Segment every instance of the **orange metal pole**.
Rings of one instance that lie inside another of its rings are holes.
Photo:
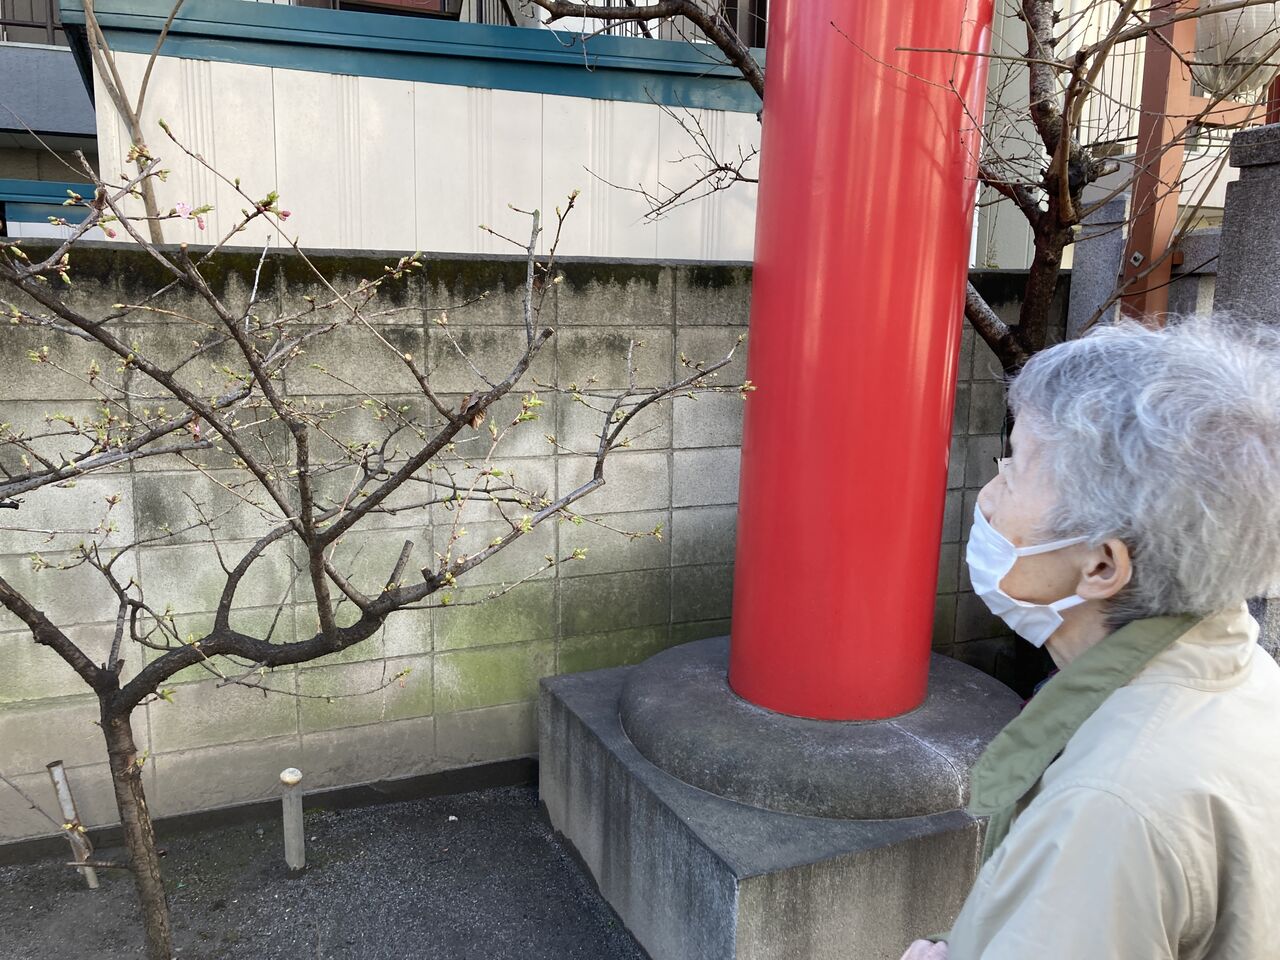
[[[1190,56],[1195,48],[1196,20],[1190,19],[1169,23],[1172,16],[1197,9],[1199,0],[1183,0],[1152,9],[1151,20],[1161,26],[1147,39],[1137,150],[1137,171],[1130,202],[1129,234],[1121,274],[1122,289],[1127,291],[1121,299],[1121,310],[1130,317],[1158,316],[1166,313],[1173,258],[1166,255],[1177,224],[1179,191],[1178,186],[1184,163],[1183,132],[1188,122],[1191,75],[1186,65],[1174,56],[1174,49]]]

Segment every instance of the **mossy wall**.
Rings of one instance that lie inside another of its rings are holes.
[[[663,530],[662,538],[630,539],[594,525],[548,524],[465,576],[456,597],[473,600],[525,575],[545,556],[585,548],[588,559],[558,567],[483,605],[398,613],[377,635],[329,659],[274,672],[271,687],[301,696],[270,695],[218,682],[196,668],[175,678],[172,699],[140,707],[135,722],[154,814],[164,816],[276,796],[280,769],[298,765],[311,789],[402,777],[535,753],[537,680],[547,675],[637,662],[672,644],[729,632],[742,398],[732,393],[679,399],[647,414],[631,447],[612,456],[605,486],[579,505],[582,512],[624,531]],[[714,360],[747,331],[751,271],[743,266],[567,262],[541,319],[558,333],[529,373],[530,382],[623,385],[625,346],[634,335],[646,342],[638,360],[643,382],[666,383],[681,371],[679,356]],[[19,513],[23,528],[91,529],[107,496],[120,495],[112,543],[150,539],[124,562],[157,606],[171,605],[181,633],[198,635],[210,622],[225,577],[213,548],[188,531],[194,499],[219,513],[220,550],[235,557],[265,528],[261,512],[225,493],[237,471],[210,458],[200,472],[173,458],[156,458],[30,495]],[[495,258],[431,258],[423,270],[389,284],[378,300],[378,332],[398,349],[426,358],[436,389],[458,402],[480,382],[432,322],[447,308],[450,328],[481,372],[503,374],[523,343],[522,262]],[[57,758],[67,763],[85,823],[106,824],[115,818],[94,701],[72,672],[6,614],[0,617],[0,771],[43,802],[51,799],[44,765]],[[988,475],[1003,410],[993,357],[965,333],[934,634],[936,647],[998,673],[1010,648],[1002,630],[966,590],[960,546],[973,495]],[[48,428],[47,415],[91,411],[95,392],[71,373],[88,363],[84,346],[26,328],[9,327],[0,343],[0,420],[28,433]],[[86,568],[33,570],[33,552],[55,561],[75,545],[72,537],[12,532],[0,544],[0,569],[100,661],[110,647],[116,608],[100,577]],[[335,422],[350,439],[371,435],[376,426],[356,402],[364,392],[427,415],[424,401],[401,366],[363,340],[335,338],[322,343],[286,379],[286,392],[350,407]],[[562,493],[584,479],[597,425],[580,406],[543,389],[541,418],[507,440],[499,459],[528,486]],[[283,640],[311,636],[317,620],[291,555],[270,550],[242,592],[232,625]],[[420,563],[455,530],[455,516],[438,507],[378,519],[345,539],[338,553],[358,585],[377,586],[408,538]],[[71,301],[89,313],[140,301],[168,280],[154,260],[119,245],[88,245],[74,254]],[[259,291],[279,310],[325,296],[325,290],[294,256],[272,255],[258,276]],[[253,251],[222,254],[206,277],[227,302],[247,302],[259,258]],[[0,788],[0,841],[49,833],[49,824],[7,788]],[[191,330],[158,314],[129,332],[150,351],[175,358],[190,344]],[[336,289],[382,273],[382,258],[328,253],[311,258]],[[1015,309],[1020,276],[994,273],[977,278],[1003,311]],[[467,544],[485,544],[504,524],[494,513],[466,508]],[[183,374],[207,388],[229,357],[211,357]],[[152,402],[156,386],[134,376],[129,404]],[[28,354],[46,344],[61,352],[58,366],[31,363]],[[722,378],[731,384],[743,379],[749,339]],[[132,671],[149,655],[136,647],[126,654]],[[177,294],[168,305],[199,313]],[[281,438],[264,429],[264,449]]]

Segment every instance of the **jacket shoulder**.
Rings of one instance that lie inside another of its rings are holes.
[[[1110,783],[1124,795],[1135,795],[1158,810],[1161,798],[1185,791],[1207,791],[1219,796],[1258,791],[1272,803],[1280,804],[1280,779],[1273,772],[1280,767],[1280,739],[1274,735],[1280,715],[1280,668],[1259,646],[1236,682],[1229,685],[1196,682],[1196,677],[1157,676],[1117,689],[1072,737],[1063,753],[1046,773],[1043,787],[1081,780]]]

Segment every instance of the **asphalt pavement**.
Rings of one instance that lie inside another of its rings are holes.
[[[588,960],[644,960],[645,956],[551,829],[539,807],[534,787],[508,787],[352,809],[307,811],[308,871],[296,880],[286,876],[279,820],[262,819],[161,839],[178,956],[182,960]],[[120,960],[144,955],[131,875],[121,871],[100,871],[102,888],[91,892],[60,856],[35,864],[0,867],[0,955],[7,960]]]

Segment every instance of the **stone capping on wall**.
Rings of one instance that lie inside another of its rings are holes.
[[[472,24],[426,18],[331,10],[246,0],[188,0],[173,22],[163,48],[165,56],[263,65],[328,73],[407,80],[755,113],[761,101],[736,68],[723,64],[707,45],[605,35],[583,41],[573,34],[549,29]],[[94,10],[114,50],[149,55],[172,8],[169,0],[101,0]],[[88,87],[93,90],[84,31],[85,15],[79,0],[61,0],[61,16]],[[756,49],[753,53],[762,62],[764,52]]]
[[[427,267],[426,271],[408,275],[401,288],[388,296],[400,297],[416,282],[437,280],[467,292],[494,289],[509,292],[524,285],[527,259],[524,255],[419,251],[373,251],[356,249],[308,248],[305,255],[328,279],[380,275],[383,267],[403,256],[418,255]],[[555,264],[568,273],[570,281],[606,283],[642,279],[658,284],[659,274],[668,270],[683,273],[693,286],[719,288],[750,283],[751,261],[716,261],[712,264],[694,260],[580,256],[556,256]],[[96,282],[122,284],[135,291],[171,282],[172,278],[157,262],[128,243],[82,240],[75,243],[76,276]],[[214,292],[221,294],[228,277],[240,271],[251,277],[262,255],[262,247],[224,245],[214,261],[202,268]],[[311,279],[312,273],[290,250],[276,249],[267,254],[262,275],[264,286],[278,279],[286,282]],[[1006,296],[1016,296],[1026,271],[984,270],[970,275],[982,291],[1001,303]],[[90,185],[0,180],[0,190],[5,183],[28,183],[35,188],[58,188],[40,191],[41,203],[65,200],[65,188],[90,189]],[[57,241],[41,238],[24,241],[24,248],[36,256],[56,250]],[[196,259],[211,248],[207,245],[185,244],[188,255]],[[160,244],[157,250],[177,254],[180,244]],[[746,323],[746,315],[733,321]]]
[[[1246,128],[1233,135],[1229,151],[1230,166],[1246,170],[1251,167],[1280,165],[1280,123]]]
[[[330,279],[341,275],[377,276],[383,265],[393,263],[401,256],[416,254],[429,266],[426,273],[411,274],[408,283],[425,276],[452,277],[466,285],[462,289],[487,289],[492,283],[511,291],[510,280],[523,285],[526,259],[523,255],[418,251],[379,251],[319,248],[306,250],[307,257]],[[718,261],[711,263],[693,260],[584,256],[557,256],[555,264],[586,282],[641,275],[655,282],[659,271],[671,270],[683,273],[694,286],[716,288],[750,283],[751,261]],[[77,276],[100,282],[125,283],[134,288],[171,281],[172,277],[148,256],[127,244],[82,240],[75,245]],[[1017,307],[1028,273],[1020,269],[977,269],[969,271],[969,279],[992,306]],[[227,276],[240,269],[251,275],[262,255],[262,247],[226,245],[219,250],[217,262],[206,267],[213,292],[220,293]],[[273,278],[276,264],[284,270],[283,281],[309,278],[311,272],[288,250],[274,250],[267,255],[263,278]],[[30,183],[33,187],[56,187],[52,194],[45,190],[31,201],[52,202],[51,196],[65,198],[65,188],[89,188],[87,184]],[[1057,311],[1065,313],[1072,273],[1065,269],[1059,281]],[[36,253],[57,249],[54,240],[27,240],[24,247]],[[196,258],[210,248],[197,244],[185,244],[188,254]],[[1004,310],[1001,318],[1016,324],[1016,311]],[[179,244],[160,244],[160,251],[178,252]],[[0,189],[6,183],[28,183],[24,181],[0,181]],[[746,323],[745,315],[733,322]],[[967,369],[959,379],[967,379]]]

